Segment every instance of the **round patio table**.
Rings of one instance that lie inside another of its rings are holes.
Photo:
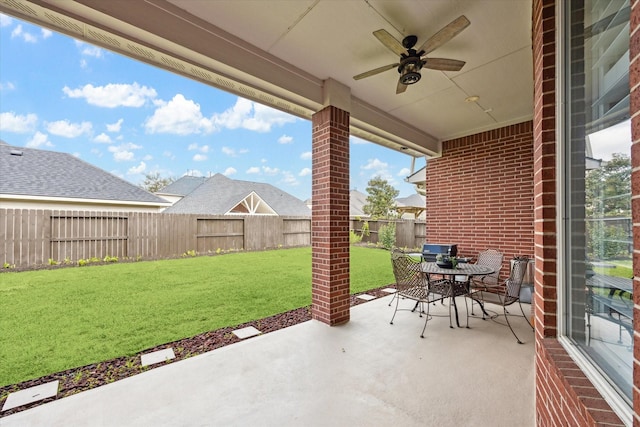
[[[450,288],[447,296],[451,297],[455,313],[456,324],[460,328],[457,305],[455,297],[465,295],[469,293],[469,285],[471,277],[476,276],[482,276],[494,273],[494,269],[487,266],[474,264],[460,263],[454,268],[443,268],[439,266],[434,262],[424,262],[420,264],[422,270],[428,277],[429,284],[431,281],[431,276],[435,275],[444,277]],[[456,280],[456,278],[464,277],[464,280]]]

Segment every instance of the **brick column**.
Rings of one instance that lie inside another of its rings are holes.
[[[349,113],[333,106],[328,106],[312,116],[312,318],[333,325],[347,322],[350,317],[349,218]]]

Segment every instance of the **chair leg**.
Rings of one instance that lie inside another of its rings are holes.
[[[396,295],[397,297],[396,302],[396,306],[394,312],[394,313],[390,322],[390,325],[391,323],[393,326],[393,321],[398,310],[399,301],[400,299],[398,295]]]
[[[528,316],[525,314],[522,306],[520,302],[521,301],[518,301],[522,313],[524,318],[525,318],[530,327],[534,330],[534,326],[533,325],[529,320]]]
[[[523,343],[518,337],[510,324],[508,317],[508,313],[505,306],[503,306],[503,308],[505,319],[512,333],[516,339],[519,344],[523,344]]]
[[[425,305],[427,307],[425,315],[425,321],[422,332],[420,336],[422,338],[424,338],[424,333],[426,329],[427,323],[429,319],[429,305],[428,301]]]

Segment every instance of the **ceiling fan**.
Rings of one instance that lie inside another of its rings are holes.
[[[391,51],[400,56],[399,62],[380,67],[354,76],[355,81],[366,78],[397,67],[400,76],[397,85],[396,94],[403,93],[408,86],[419,81],[421,77],[420,71],[423,67],[429,69],[445,71],[458,71],[465,65],[465,61],[443,58],[428,58],[426,55],[443,45],[461,32],[470,24],[470,22],[463,14],[443,28],[427,40],[417,50],[413,48],[417,42],[417,36],[413,35],[407,36],[400,42],[384,29],[377,30],[373,33],[376,38]]]

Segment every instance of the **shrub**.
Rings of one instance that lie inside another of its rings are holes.
[[[356,231],[350,230],[350,235],[349,240],[351,245],[352,244],[360,243],[363,237],[355,232]]]
[[[396,232],[396,228],[395,223],[392,222],[388,224],[380,227],[378,234],[378,243],[387,250],[391,250],[395,246],[396,236],[395,237]]]

